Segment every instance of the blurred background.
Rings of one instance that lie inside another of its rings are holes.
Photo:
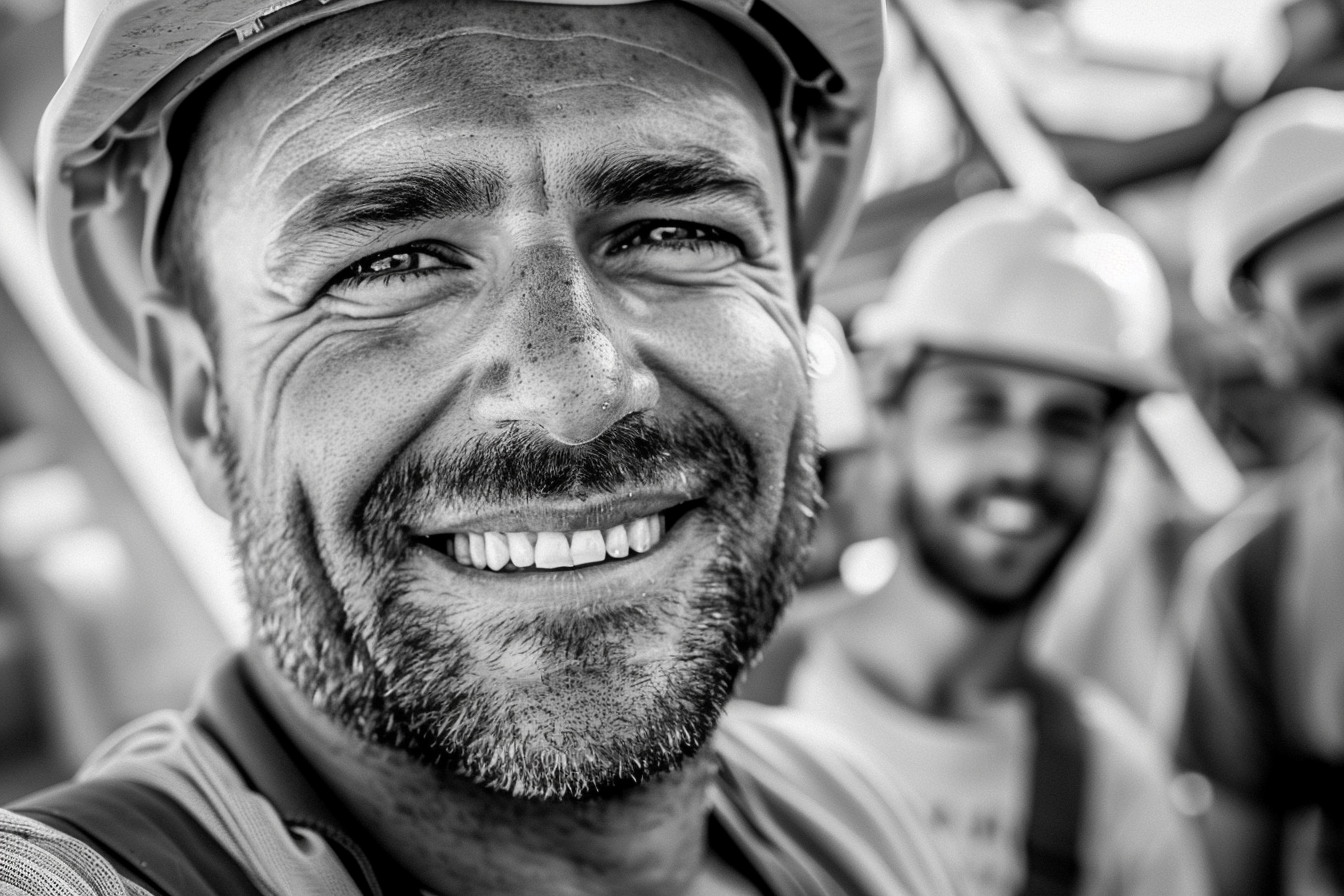
[[[1035,647],[1047,662],[1106,683],[1166,740],[1174,736],[1190,640],[1201,609],[1173,597],[1186,549],[1197,535],[1286,465],[1342,432],[1332,413],[1265,381],[1256,346],[1201,319],[1189,299],[1186,207],[1192,180],[1241,114],[1271,96],[1306,84],[1344,88],[1344,1],[1325,0],[891,0],[889,52],[877,138],[856,233],[833,272],[818,285],[817,302],[831,314],[812,334],[813,370],[821,412],[827,509],[805,587],[773,649],[744,684],[745,696],[778,701],[798,632],[811,614],[880,587],[900,559],[864,503],[863,414],[846,337],[856,312],[880,297],[907,244],[926,222],[961,198],[995,187],[1045,185],[1072,177],[1146,237],[1164,267],[1175,302],[1175,348],[1190,394],[1152,399],[1141,409],[1139,432],[1116,465],[1106,508],[1062,579],[1061,594],[1040,617]],[[61,4],[55,0],[0,0],[0,803],[61,779],[112,729],[151,709],[184,705],[198,673],[243,636],[245,622],[224,523],[202,507],[180,465],[151,397],[98,355],[67,313],[36,243],[31,194],[33,147],[40,113],[61,80]]]

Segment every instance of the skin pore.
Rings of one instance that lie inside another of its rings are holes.
[[[1114,394],[1104,387],[1063,375],[965,356],[929,352],[910,379],[896,407],[884,409],[880,450],[894,456],[901,478],[882,483],[903,559],[891,583],[840,616],[833,631],[844,650],[866,676],[900,703],[932,716],[970,718],[999,693],[1022,686],[1022,639],[1029,610],[1076,539],[1096,503],[1115,434]]]
[[[177,440],[202,493],[232,519],[254,619],[253,671],[287,731],[378,842],[429,888],[456,893],[685,893],[740,891],[746,885],[705,852],[706,790],[714,768],[702,749],[738,672],[769,634],[803,559],[816,499],[802,337],[789,249],[787,188],[768,106],[732,46],[704,18],[672,4],[596,7],[390,0],[324,21],[257,51],[228,76],[206,106],[186,162],[173,227],[192,223],[198,278],[214,300],[213,338],[181,308],[160,307],[148,327]],[[650,551],[569,568],[485,568],[463,563],[446,546],[460,533],[567,534],[606,531],[655,516],[666,530]]]

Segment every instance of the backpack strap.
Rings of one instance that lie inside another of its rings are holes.
[[[1073,694],[1063,682],[1043,671],[1031,669],[1028,675],[1028,690],[1032,698],[1036,741],[1034,753],[1026,848],[1026,875],[1020,896],[1071,896],[1078,891],[1081,872],[1079,845],[1086,772],[1086,749],[1085,736]]]
[[[165,793],[137,781],[113,778],[98,778],[58,786],[31,796],[10,809],[84,842],[105,857],[118,873],[157,896],[264,896],[233,856],[185,809]]]

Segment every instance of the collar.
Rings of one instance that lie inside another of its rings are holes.
[[[422,887],[366,835],[362,828],[289,739],[265,705],[253,683],[244,654],[234,654],[209,677],[194,703],[190,720],[221,748],[250,786],[272,804],[286,824],[314,830],[330,843],[365,896],[386,896],[421,893]]]
[[[365,896],[400,896],[424,892],[422,886],[375,843],[289,739],[260,696],[249,671],[247,655],[238,652],[229,658],[207,678],[193,705],[189,719],[222,750],[250,786],[272,804],[286,824],[314,830],[332,846]],[[786,839],[759,826],[769,815],[751,796],[751,789],[738,779],[721,757],[708,833],[710,850],[741,874],[763,894],[811,891],[798,883],[801,869],[777,844]]]

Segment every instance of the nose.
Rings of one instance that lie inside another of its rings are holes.
[[[476,384],[475,416],[490,424],[519,423],[539,427],[559,442],[573,446],[593,440],[626,415],[654,407],[658,399],[658,381],[611,320],[621,315],[615,304],[601,295],[582,259],[564,246],[543,246],[521,252],[515,261],[499,318],[492,334],[492,358]]]
[[[1006,426],[993,441],[992,460],[996,474],[1008,481],[1026,483],[1037,481],[1046,475],[1051,464],[1050,449],[1047,437],[1029,425]]]

